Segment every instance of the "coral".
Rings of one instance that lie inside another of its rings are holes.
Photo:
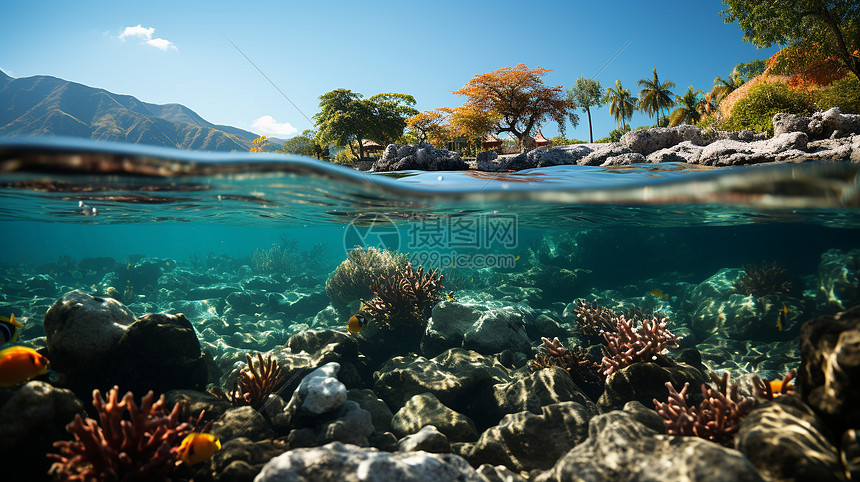
[[[636,362],[650,361],[654,357],[661,354],[666,348],[677,348],[679,338],[667,329],[667,318],[658,319],[654,317],[650,321],[642,321],[640,325],[636,317],[628,321],[621,315],[617,320],[616,326],[617,332],[603,334],[607,344],[603,347],[603,357],[601,367],[602,373],[607,376],[624,367]]]
[[[529,367],[535,371],[553,366],[557,366],[567,371],[573,380],[589,386],[598,387],[602,385],[602,380],[600,376],[600,366],[588,359],[585,350],[578,346],[568,349],[562,346],[557,337],[552,340],[542,337],[543,346],[541,345],[534,359],[529,362]]]
[[[736,292],[746,295],[752,295],[758,297],[773,294],[790,292],[792,288],[792,284],[785,269],[779,266],[775,262],[769,265],[763,263],[760,265],[748,264],[744,265],[744,275],[734,282],[734,288]]]
[[[353,301],[358,300],[372,293],[371,284],[382,276],[392,276],[398,270],[404,268],[407,262],[407,256],[394,251],[377,249],[372,247],[365,249],[357,247],[347,254],[347,259],[340,264],[326,283],[326,292],[335,307],[344,306]]]
[[[424,272],[423,266],[419,265],[417,269],[413,271],[411,263],[407,263],[405,269],[396,271],[390,276],[381,275],[379,279],[372,281],[371,289],[376,295],[369,301],[362,300],[362,308],[377,324],[384,325],[390,330],[397,326],[422,326],[430,316],[432,308],[439,300],[438,291],[442,289],[443,276],[438,274],[438,269],[428,273]]]
[[[60,449],[60,454],[48,454],[54,461],[49,472],[55,479],[67,481],[99,481],[166,480],[177,461],[176,449],[184,437],[192,431],[207,431],[209,424],[201,430],[195,430],[202,418],[202,413],[196,422],[192,419],[186,422],[179,422],[181,404],[176,404],[170,412],[166,412],[164,394],[156,401],[152,391],[142,398],[140,406],[135,403],[132,393],[128,392],[119,400],[118,389],[115,385],[109,392],[107,400],[103,399],[99,390],[93,390],[93,404],[99,416],[99,421],[77,415],[65,429],[76,437],[70,441],[56,441],[53,446]]]
[[[756,400],[770,400],[794,390],[795,386],[789,383],[796,377],[796,371],[792,370],[781,380],[778,379],[770,381],[766,381],[754,374],[752,378],[753,388],[753,393]]]
[[[668,433],[674,435],[695,436],[715,442],[727,447],[733,447],[733,440],[741,421],[752,409],[755,403],[752,398],[741,398],[737,392],[737,383],[728,384],[728,372],[721,377],[710,372],[711,378],[717,387],[716,391],[705,384],[701,386],[703,401],[697,406],[687,406],[687,392],[690,386],[688,381],[678,393],[670,381],[665,384],[669,391],[668,402],[662,403],[655,399],[653,400],[656,410],[663,418]]]
[[[604,341],[603,334],[607,332],[613,332],[617,331],[617,317],[613,310],[601,307],[596,302],[588,303],[583,299],[576,299],[577,306],[574,309],[577,321],[575,329],[575,334],[583,340],[596,344]]]
[[[316,264],[326,249],[324,244],[315,244],[311,250],[299,251],[297,240],[281,237],[280,242],[267,249],[256,249],[252,256],[250,266],[254,272],[267,274],[274,273],[281,273],[291,276],[302,273],[306,268],[309,262]]]
[[[247,366],[234,381],[233,388],[226,397],[235,406],[250,406],[256,410],[260,410],[270,394],[276,394],[284,385],[284,377],[276,359],[268,355],[264,356],[258,352],[255,365],[252,355],[246,354]]]

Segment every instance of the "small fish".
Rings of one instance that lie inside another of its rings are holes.
[[[0,345],[17,341],[18,337],[18,329],[24,327],[20,322],[16,320],[14,314],[11,314],[10,317],[0,316]]]
[[[31,348],[19,345],[10,347],[0,351],[0,387],[8,387],[46,373],[49,362],[48,359]]]
[[[221,445],[220,440],[213,435],[206,433],[192,432],[185,437],[177,449],[177,456],[185,463],[191,465],[195,465],[208,459],[217,451],[221,449]]]
[[[449,291],[451,292],[446,293],[446,300],[450,302],[455,302],[457,301],[455,297],[454,296],[454,291]]]
[[[777,330],[782,332],[784,324],[787,321],[788,309],[785,303],[779,311],[776,326]]]
[[[517,255],[514,260],[515,261],[519,261],[520,257],[521,256]]]
[[[648,292],[653,296],[661,300],[665,301],[669,298],[668,294],[663,293],[662,290],[657,288],[658,289],[652,289],[652,290]]]
[[[356,313],[349,318],[347,325],[348,331],[355,334],[360,332],[368,325],[368,321],[365,315],[361,313]]]

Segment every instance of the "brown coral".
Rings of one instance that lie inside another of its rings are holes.
[[[551,342],[548,338],[542,337],[543,346],[541,345],[534,359],[529,362],[529,367],[535,371],[553,366],[557,366],[567,371],[574,381],[584,384],[588,388],[598,388],[602,386],[602,380],[600,376],[600,366],[588,359],[584,350],[578,346],[568,349],[561,345],[560,339],[554,338]]]
[[[770,400],[794,390],[794,385],[790,383],[796,377],[796,371],[792,370],[781,380],[777,379],[771,381],[763,380],[755,374],[752,378],[753,390],[756,400]]]
[[[786,270],[775,263],[770,264],[762,263],[761,265],[749,264],[744,265],[744,274],[734,282],[734,287],[735,291],[741,294],[759,297],[772,294],[790,292],[793,287]]]
[[[665,384],[669,391],[668,401],[663,404],[654,398],[653,402],[657,411],[663,418],[668,433],[674,435],[695,436],[715,442],[727,447],[732,447],[734,438],[741,421],[752,409],[755,403],[753,399],[740,397],[737,392],[737,382],[729,386],[727,373],[720,377],[711,372],[711,378],[718,388],[713,390],[705,384],[701,386],[703,401],[697,406],[687,406],[687,392],[690,386],[688,381],[678,393],[670,381]]]
[[[395,271],[393,275],[387,276],[383,275],[373,282],[371,286],[375,296],[369,301],[362,300],[362,310],[369,315],[374,322],[391,330],[396,326],[422,326],[430,316],[432,308],[439,300],[438,291],[442,289],[443,276],[438,274],[438,269],[428,273],[424,272],[423,265],[413,270],[411,262],[406,264],[405,269]]]
[[[327,282],[325,289],[333,304],[338,309],[371,293],[372,283],[381,276],[392,276],[397,271],[405,267],[407,260],[406,255],[383,249],[356,247],[347,254],[347,259],[340,264]]]
[[[164,394],[156,401],[152,390],[143,397],[139,407],[130,391],[119,400],[118,387],[113,387],[109,392],[107,400],[103,399],[99,390],[93,390],[93,405],[100,416],[98,421],[78,415],[65,429],[76,437],[70,441],[56,441],[53,446],[60,449],[60,454],[48,454],[54,461],[49,472],[55,479],[67,481],[166,480],[177,460],[176,448],[184,437],[199,424],[203,414],[195,421],[179,422],[181,405],[176,403],[170,413],[166,412]],[[202,431],[208,430],[208,425]]]
[[[654,317],[649,321],[638,322],[635,318],[628,321],[622,314],[617,320],[616,327],[617,332],[603,334],[607,344],[603,347],[603,357],[601,365],[602,373],[607,376],[620,369],[633,363],[649,361],[669,348],[677,348],[679,338],[667,329],[667,318],[658,319]]]
[[[617,317],[613,310],[599,306],[596,301],[591,303],[586,302],[584,299],[577,299],[574,311],[576,314],[576,326],[574,330],[575,334],[580,337],[583,341],[593,345],[604,341],[603,334],[607,332],[613,332],[617,331]]]
[[[227,397],[234,406],[250,406],[256,410],[260,409],[265,403],[270,394],[275,394],[284,386],[284,377],[277,361],[274,357],[257,353],[256,364],[252,356],[246,353],[247,365],[234,382],[232,390],[228,393]]]

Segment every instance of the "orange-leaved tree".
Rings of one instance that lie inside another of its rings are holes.
[[[574,127],[578,124],[578,116],[574,111],[575,105],[564,96],[562,86],[551,87],[544,84],[542,77],[552,69],[538,68],[530,69],[522,63],[514,67],[507,67],[476,76],[460,89],[451,93],[467,96],[466,104],[455,109],[451,122],[455,124],[458,117],[484,121],[488,119],[495,119],[493,129],[497,133],[507,132],[516,137],[521,145],[528,136],[548,118],[558,123],[560,133],[564,135],[566,118],[570,120]]]
[[[451,111],[447,108],[440,108],[433,111],[424,111],[405,120],[408,128],[415,132],[419,142],[427,142],[437,147],[441,147],[455,136],[454,130],[450,123]]]

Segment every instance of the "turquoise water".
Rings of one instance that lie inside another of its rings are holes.
[[[370,174],[303,158],[243,153],[216,155],[69,140],[0,140],[0,268],[0,315],[14,314],[26,324],[20,341],[43,351],[46,343],[42,320],[48,307],[72,289],[102,297],[124,267],[129,272],[148,263],[159,267],[149,286],[137,286],[121,300],[139,317],[147,312],[176,312],[181,305],[216,367],[206,385],[228,390],[247,353],[275,351],[291,337],[308,330],[345,330],[349,312],[330,305],[325,286],[335,269],[357,245],[406,253],[414,264],[441,271],[458,301],[472,305],[517,304],[547,315],[575,341],[570,305],[580,298],[619,308],[635,307],[669,314],[670,322],[689,339],[683,347],[698,347],[707,369],[780,376],[800,363],[795,341],[802,321],[837,309],[822,288],[821,255],[860,248],[860,203],[857,164],[817,163],[709,169],[675,163],[619,168],[561,166],[513,173],[441,172]],[[722,272],[740,272],[746,264],[775,263],[789,273],[796,290],[775,302],[791,304],[790,327],[775,329],[776,309],[761,310],[764,328],[743,340],[709,338],[696,332],[703,305],[695,289]],[[225,310],[226,294],[207,299],[216,310],[187,311],[202,298],[171,299],[170,293],[188,293],[171,285],[178,276],[199,276],[203,285],[225,283],[251,295],[313,300],[300,310],[257,303],[255,311]],[[285,248],[291,265],[279,273],[254,268],[255,251]],[[540,343],[540,329],[526,325],[520,363],[508,367],[522,375]],[[741,359],[744,350],[764,350],[774,342],[792,346],[765,363],[752,364]],[[249,279],[277,280],[275,289],[248,288]],[[416,346],[385,355],[438,355]],[[87,258],[110,257],[101,270],[87,269]],[[370,371],[379,369],[386,360],[375,354]],[[208,329],[218,322],[235,327],[230,331]],[[63,378],[52,372],[47,379],[61,387]],[[664,301],[649,293],[656,288],[669,295]],[[366,379],[348,388],[373,388]]]

